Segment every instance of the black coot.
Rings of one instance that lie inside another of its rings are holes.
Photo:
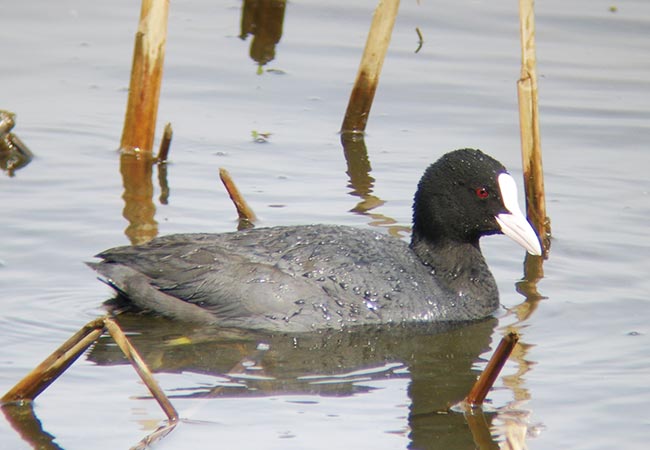
[[[88,264],[103,276],[106,282],[138,308],[173,318],[224,326],[276,331],[298,332],[326,328],[341,328],[357,324],[415,322],[464,321],[487,317],[498,307],[498,293],[494,279],[480,251],[479,237],[503,232],[535,255],[541,254],[539,239],[519,209],[515,183],[502,164],[478,150],[463,149],[448,153],[427,169],[419,183],[413,205],[413,231],[410,245],[400,240],[375,231],[344,226],[316,225],[263,228],[223,234],[179,234],[157,238],[144,245],[113,248],[98,255],[103,261]]]

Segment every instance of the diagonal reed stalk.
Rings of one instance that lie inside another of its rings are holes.
[[[234,182],[228,171],[224,168],[220,168],[219,171],[220,178],[230,197],[237,211],[239,219],[240,225],[239,229],[252,227],[257,219],[255,214],[252,209],[248,204]]]
[[[168,417],[168,422],[144,439],[141,443],[150,443],[165,436],[175,427],[179,419],[177,412],[154,378],[146,364],[117,324],[109,317],[95,319],[85,325],[5,394],[0,400],[0,405],[13,405],[32,401],[62,374],[89,347],[107,330],[129,361]]]
[[[62,374],[79,356],[103,334],[104,330],[103,319],[96,319],[87,324],[65,342],[4,395],[0,400],[0,404],[14,402],[30,401],[34,399]]]
[[[493,355],[490,359],[485,369],[470,391],[465,400],[466,404],[473,408],[481,405],[485,399],[488,393],[513,350],[519,339],[519,335],[515,332],[511,332],[503,337]]]

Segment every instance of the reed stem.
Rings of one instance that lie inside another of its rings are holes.
[[[109,333],[123,353],[131,363],[135,370],[143,381],[163,410],[171,423],[177,422],[179,417],[177,412],[154,378],[146,364],[135,348],[131,344],[119,326],[111,318],[104,318],[104,324]]]
[[[341,129],[341,133],[363,133],[365,129],[388,47],[399,6],[399,0],[380,0],[374,14],[361,62],[357,73],[355,83],[349,101]]]
[[[517,83],[519,109],[522,155],[527,212],[528,217],[542,239],[545,254],[549,249],[550,225],[546,212],[542,158],[541,140],[539,122],[537,76],[536,72],[535,31],[533,0],[520,0],[520,31],[522,54],[521,76]]]
[[[103,319],[96,319],[87,324],[65,342],[12,388],[0,399],[0,403],[4,403],[24,401],[32,401],[52,383],[104,332]]]
[[[120,148],[126,151],[137,151],[152,152],[154,138],[163,68],[169,4],[169,0],[142,0],[139,26],[136,34],[127,107]]]
[[[173,135],[173,130],[170,122],[165,125],[162,139],[161,140],[158,156],[156,158],[157,163],[165,163],[167,162],[170,146]]]
[[[476,407],[482,404],[497,378],[500,372],[518,341],[520,336],[515,332],[511,332],[503,337],[493,355],[490,359],[485,369],[470,391],[465,401],[470,407]]]
[[[236,186],[232,178],[227,170],[220,167],[219,172],[220,178],[236,208],[240,222],[240,227],[244,221],[250,226],[243,226],[243,228],[249,228],[257,219],[255,214],[250,206],[248,205],[243,196]]]

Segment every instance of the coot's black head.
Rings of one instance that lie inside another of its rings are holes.
[[[478,150],[472,149],[461,149],[446,154],[428,168],[421,179],[414,199],[413,214],[413,240],[425,239],[432,242],[450,241],[455,242],[470,243],[478,247],[478,241],[481,236],[499,233],[504,233],[524,247],[532,254],[541,254],[539,239],[521,212],[517,202],[516,184],[505,168],[500,162]]]

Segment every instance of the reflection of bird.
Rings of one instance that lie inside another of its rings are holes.
[[[340,328],[356,324],[407,322],[460,321],[482,318],[493,312],[498,305],[497,287],[479,248],[479,237],[503,232],[534,254],[541,254],[539,239],[518,208],[515,182],[499,162],[477,150],[463,149],[446,154],[426,170],[418,186],[413,205],[413,232],[410,246],[400,240],[373,231],[341,226],[317,225],[264,228],[221,234],[181,234],[158,238],[144,245],[111,249],[97,255],[104,261],[90,264],[114,288],[137,307],[175,318],[232,327],[286,331],[306,331],[322,328]]]

